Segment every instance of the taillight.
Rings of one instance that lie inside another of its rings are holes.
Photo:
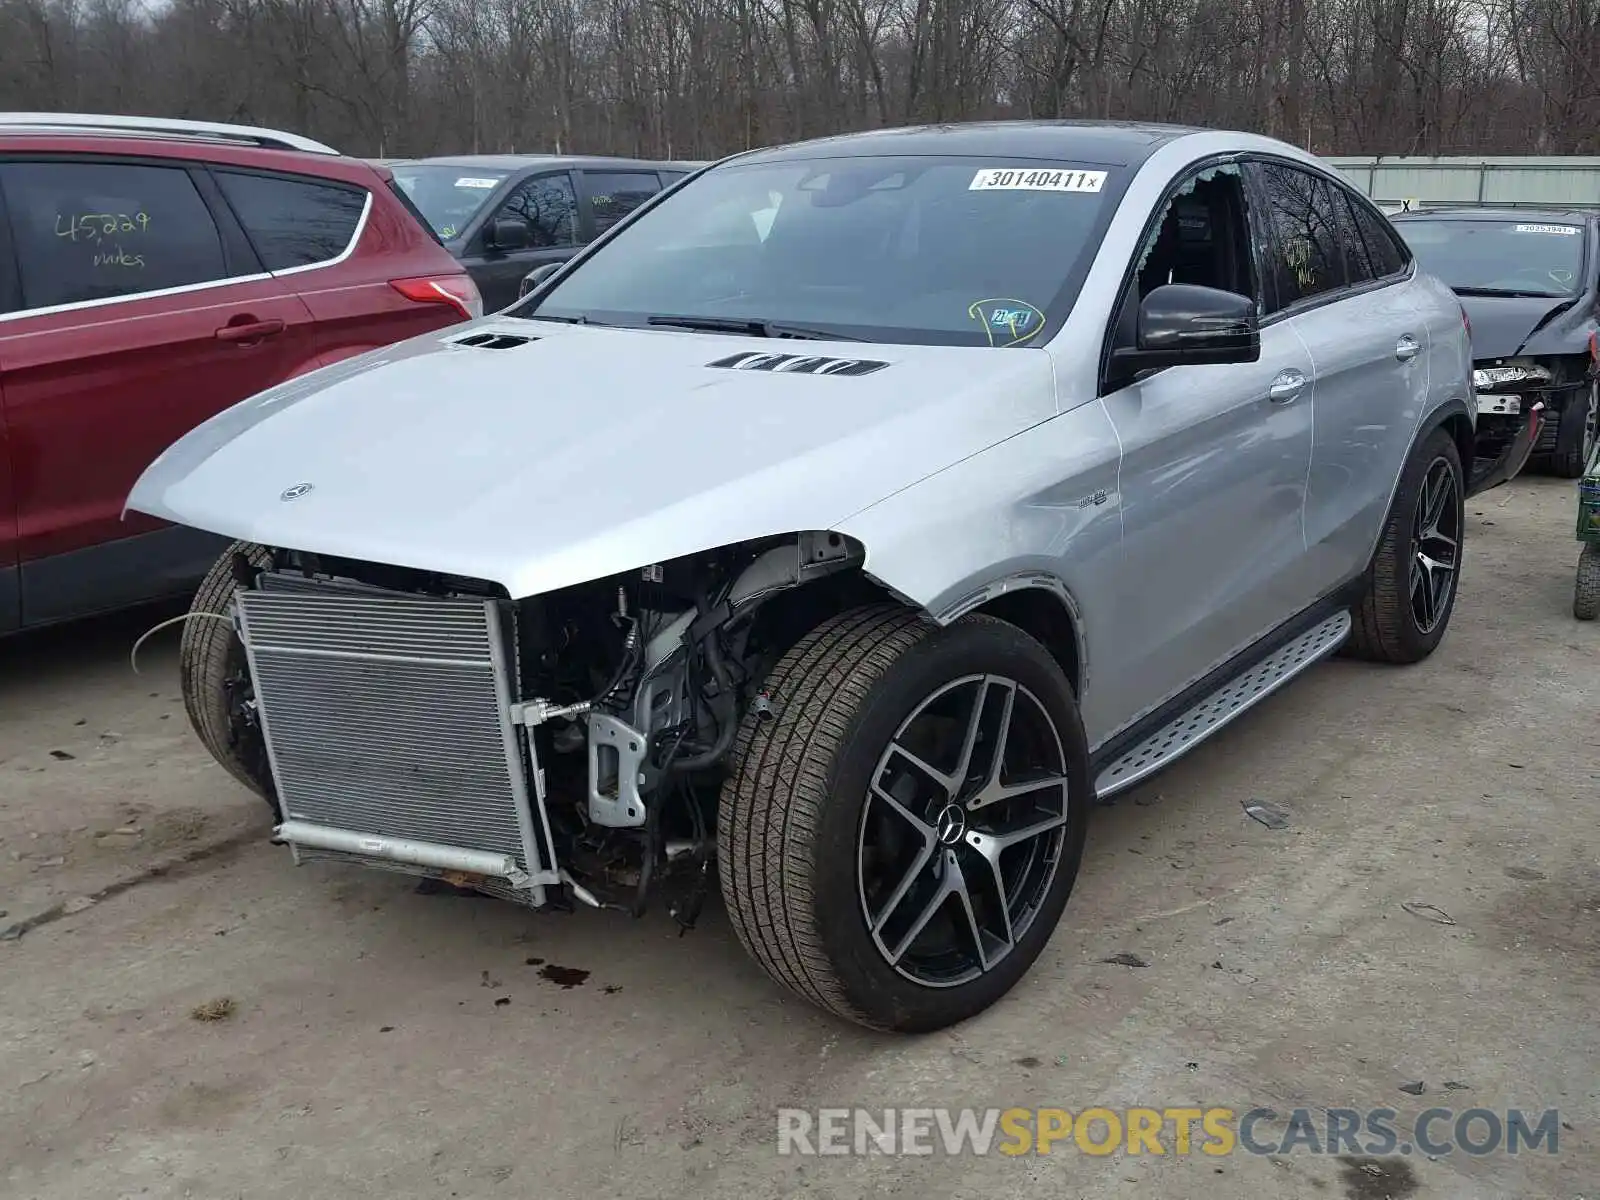
[[[419,277],[391,280],[391,286],[413,302],[451,305],[468,320],[483,316],[483,303],[480,293],[469,276],[464,273],[451,275]]]

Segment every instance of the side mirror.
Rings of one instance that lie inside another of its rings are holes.
[[[1154,288],[1141,302],[1137,324],[1137,346],[1114,351],[1113,361],[1125,371],[1138,372],[1184,365],[1246,363],[1260,360],[1259,322],[1254,299],[1242,295],[1199,285],[1169,284]]]
[[[521,282],[519,289],[519,299],[528,295],[554,274],[563,264],[558,262],[541,265],[526,275]]]
[[[531,245],[531,237],[526,223],[516,218],[508,217],[497,217],[491,223],[486,240],[488,247],[502,251],[514,251],[523,249]]]

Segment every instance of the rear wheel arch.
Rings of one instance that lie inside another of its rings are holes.
[[[1470,480],[1476,447],[1476,429],[1464,402],[1457,401],[1440,409],[1429,425],[1422,429],[1412,449],[1421,444],[1435,428],[1445,428],[1455,443],[1465,472]]]

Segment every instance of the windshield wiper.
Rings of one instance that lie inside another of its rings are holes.
[[[728,318],[689,316],[658,315],[647,317],[647,324],[654,326],[671,327],[710,332],[723,332],[770,338],[847,341],[857,342],[865,339],[834,332],[754,318]]]
[[[1508,289],[1466,286],[1457,286],[1452,289],[1459,295],[1491,297],[1518,298],[1544,298],[1553,299],[1562,297],[1565,293],[1519,289]]]
[[[595,321],[583,314],[565,316],[535,312],[517,318],[519,319],[548,321],[584,325],[599,325],[604,323]]]

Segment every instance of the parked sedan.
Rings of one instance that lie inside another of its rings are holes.
[[[464,155],[392,162],[390,166],[396,181],[445,245],[462,262],[481,292],[487,311],[497,311],[517,300],[522,279],[538,267],[562,262],[649,199],[700,164],[619,158],[536,155]]]
[[[1391,218],[1424,267],[1436,273],[1460,295],[1471,322],[1476,384],[1481,412],[1489,420],[1520,414],[1539,401],[1546,406],[1533,450],[1532,466],[1566,478],[1579,478],[1600,434],[1600,214],[1560,210],[1420,209]]]

